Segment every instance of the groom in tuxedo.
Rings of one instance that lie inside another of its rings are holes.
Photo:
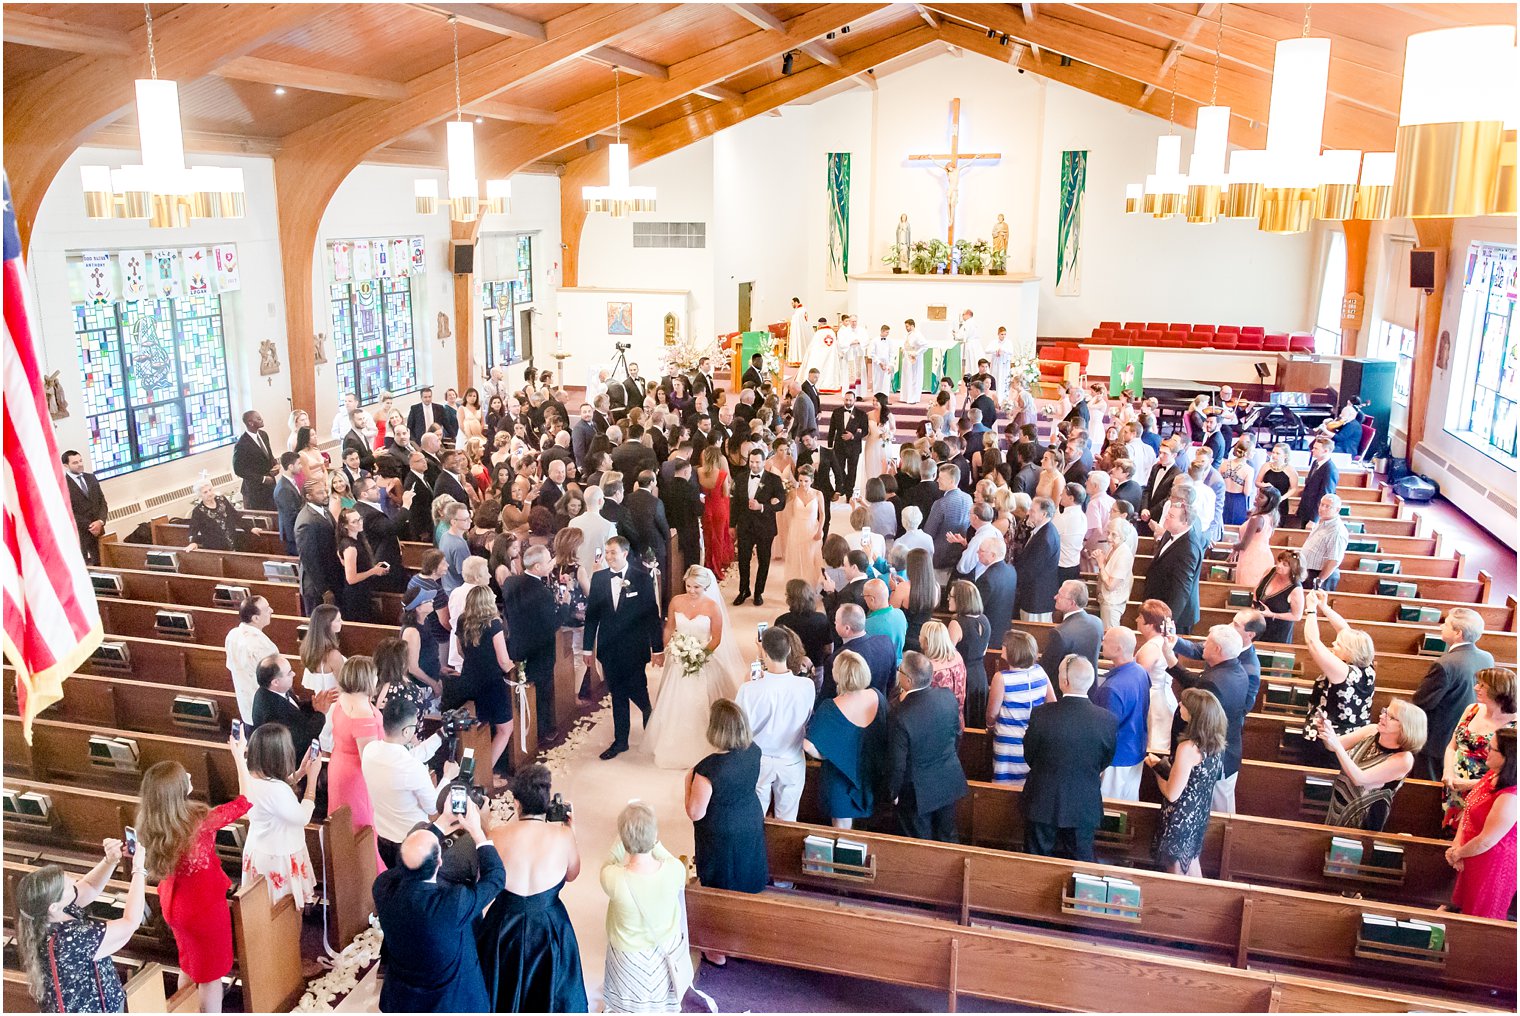
[[[629,564],[629,541],[617,535],[606,541],[605,559],[608,567],[593,573],[586,608],[584,643],[593,646],[611,692],[615,741],[599,756],[606,761],[629,749],[630,701],[639,707],[646,727],[652,710],[647,689],[646,668],[652,657],[658,665],[663,658],[663,633],[659,606],[650,574]]]
[[[785,493],[778,475],[763,469],[765,454],[760,448],[752,448],[748,456],[748,473],[733,477],[732,514],[736,528],[740,589],[734,605],[742,605],[750,595],[750,560],[752,553],[758,557],[754,596],[755,606],[761,606],[771,558],[772,543],[777,533],[777,514],[784,504]]]

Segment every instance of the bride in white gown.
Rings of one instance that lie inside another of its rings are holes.
[[[701,566],[688,567],[684,577],[685,593],[670,599],[665,640],[677,634],[694,635],[705,640],[712,655],[697,675],[685,676],[680,662],[669,651],[643,744],[659,768],[689,769],[714,750],[706,740],[710,703],[723,698],[732,699],[747,675],[728,620],[717,581],[712,572]]]

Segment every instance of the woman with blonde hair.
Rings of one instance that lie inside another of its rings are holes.
[[[706,728],[712,703],[733,698],[747,674],[732,633],[715,576],[707,568],[694,564],[683,574],[683,592],[669,599],[664,638],[667,645],[679,637],[689,636],[701,641],[710,655],[697,673],[686,673],[676,654],[667,652],[654,709],[646,727],[645,746],[660,768],[689,769],[711,751],[701,732]]]
[[[1324,715],[1318,718],[1320,739],[1333,751],[1340,772],[1333,785],[1330,805],[1325,824],[1377,832],[1384,828],[1395,794],[1414,766],[1415,756],[1424,745],[1427,733],[1427,718],[1423,710],[1402,699],[1395,699],[1381,711],[1377,723],[1340,734]]]
[[[140,851],[145,851],[148,874],[159,879],[160,911],[178,946],[179,988],[196,985],[200,1012],[221,1012],[224,979],[231,971],[234,962],[232,920],[226,897],[231,885],[216,851],[216,832],[242,818],[252,806],[243,795],[213,809],[190,798],[193,788],[189,772],[178,762],[167,760],[152,765],[143,775],[135,821]],[[241,742],[229,740],[231,750],[242,751]]]
[[[638,800],[631,801],[617,818],[618,837],[600,870],[600,883],[609,900],[606,921],[607,943],[603,995],[606,1012],[681,1012],[682,998],[694,979],[682,900],[687,876],[686,866],[659,842],[655,809]]]
[[[760,775],[761,751],[752,738],[749,724],[741,707],[726,698],[711,703],[706,738],[714,751],[698,762],[688,774],[685,789],[685,808],[694,825],[696,870],[703,887],[759,894],[769,879],[764,830],[764,815],[756,790]]]
[[[932,668],[930,686],[948,688],[956,697],[962,729],[964,729],[967,697],[967,667],[950,636],[948,628],[941,621],[931,620],[923,624],[918,634],[919,649],[930,661]]]
[[[1328,596],[1322,589],[1310,592],[1305,615],[1305,641],[1311,661],[1318,672],[1311,695],[1307,721],[1303,724],[1305,744],[1301,764],[1332,769],[1340,768],[1333,749],[1319,739],[1318,722],[1322,717],[1341,727],[1356,729],[1369,724],[1376,682],[1375,647],[1368,634],[1351,628],[1329,604]],[[1319,624],[1319,614],[1324,615],[1335,634],[1333,642],[1328,645],[1322,639]]]
[[[432,543],[436,547],[444,532],[448,530],[450,524],[447,520],[451,515],[452,508],[459,502],[450,495],[444,494],[438,494],[431,503],[430,515],[433,526],[433,534]]]
[[[873,814],[880,769],[885,760],[887,701],[881,690],[872,687],[869,666],[859,654],[844,649],[836,654],[831,665],[837,696],[818,704],[806,728],[805,753],[822,761],[819,788],[820,809],[835,828],[850,829],[856,819],[868,818]]]
[[[1098,612],[1105,629],[1119,626],[1131,595],[1134,579],[1133,565],[1138,543],[1138,535],[1133,525],[1121,515],[1110,518],[1107,528],[1107,542],[1096,547],[1093,553],[1097,566]]]
[[[477,720],[492,725],[491,759],[483,771],[492,772],[509,745],[514,726],[514,714],[506,676],[512,667],[495,595],[488,585],[477,585],[466,595],[464,607],[455,626],[463,661],[458,677],[444,679],[443,710],[456,709],[468,702],[473,703]]]
[[[332,744],[328,775],[328,808],[331,813],[346,805],[350,808],[352,822],[356,829],[374,824],[372,803],[362,773],[361,760],[364,749],[370,742],[382,739],[381,715],[372,702],[377,686],[377,676],[373,661],[369,656],[355,656],[345,661],[338,675],[339,697],[329,714],[332,731]]]

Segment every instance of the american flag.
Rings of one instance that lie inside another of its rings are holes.
[[[4,655],[17,672],[17,694],[26,742],[32,741],[32,722],[36,715],[62,697],[62,681],[95,651],[103,636],[98,608],[84,562],[43,393],[41,364],[27,306],[28,289],[8,177],[4,179],[3,244],[4,263],[3,556],[0,590],[3,594]]]

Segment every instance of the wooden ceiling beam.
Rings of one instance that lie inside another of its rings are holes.
[[[873,73],[869,70],[851,76],[854,80],[864,85],[871,91],[877,91],[879,88],[877,81]]]
[[[132,52],[127,38],[119,33],[33,14],[13,5],[5,9],[3,19],[3,37],[5,42],[47,49],[90,55],[128,56]]]
[[[1004,46],[999,40],[986,37],[985,32],[975,30],[947,20],[943,23],[939,33],[942,40],[960,50],[969,50],[999,62],[1012,63],[1018,67],[1024,49],[1023,45],[1014,43]]]
[[[34,217],[44,195],[62,165],[85,138],[122,116],[135,102],[135,80],[145,70],[146,30],[142,28],[123,34],[130,56],[82,55],[5,89],[4,150],[18,222],[24,240],[29,240]],[[160,76],[189,81],[303,24],[338,15],[342,6],[325,4],[252,3],[239,5],[234,18],[223,5],[185,4],[155,18],[155,50]]]
[[[821,4],[788,21],[784,33],[765,30],[747,34],[671,66],[669,81],[640,80],[622,88],[620,101],[624,122],[631,120],[814,40],[854,20],[859,20],[887,5],[878,3],[858,4]],[[611,89],[558,111],[561,120],[556,125],[514,129],[478,147],[482,176],[493,177],[510,175],[516,168],[578,143],[613,124],[615,99]]]
[[[1222,5],[1216,4],[1200,4],[1192,22],[1180,37],[1171,40],[1157,75],[1164,78],[1183,52],[1193,41],[1206,24],[1206,19],[1217,14]],[[1156,89],[1156,85],[1147,85],[1142,94],[1142,101],[1149,98]]]
[[[638,76],[668,82],[670,75],[669,67],[641,58],[611,46],[603,46],[585,55],[587,59],[613,66]]]
[[[717,84],[713,84],[695,90],[695,94],[705,97],[717,102],[740,103],[744,102],[744,94],[738,90]]]
[[[941,22],[938,16],[923,4],[913,4],[914,7],[917,12],[924,20],[930,28],[937,30],[939,29]]]
[[[499,99],[485,99],[465,106],[465,113],[498,120],[528,124],[550,124],[556,121],[556,114],[551,110],[532,107],[505,102]]]
[[[1034,22],[1036,15],[1035,4],[1030,2],[1020,2],[1021,14],[1026,22]]]
[[[840,59],[825,43],[815,41],[803,44],[797,48],[820,63],[837,69],[843,65]]]
[[[757,4],[731,3],[725,6],[762,29],[783,34],[787,32],[787,24]],[[819,63],[835,68],[841,67],[840,59],[831,49],[821,42],[813,41],[796,46],[798,50],[810,56]]]
[[[215,76],[226,79],[280,86],[318,92],[394,101],[406,98],[406,86],[402,83],[379,78],[343,73],[320,68],[248,56],[244,56],[227,62],[212,72]]]
[[[461,23],[483,30],[536,42],[545,42],[549,38],[546,24],[503,10],[488,4],[472,3],[425,3],[414,5],[421,8],[456,17]]]
[[[182,131],[184,150],[188,153],[207,154],[274,155],[280,147],[278,138],[254,137],[243,134],[186,129]],[[139,150],[141,141],[137,127],[126,124],[115,123],[104,126],[84,140],[83,146],[133,150]]]

